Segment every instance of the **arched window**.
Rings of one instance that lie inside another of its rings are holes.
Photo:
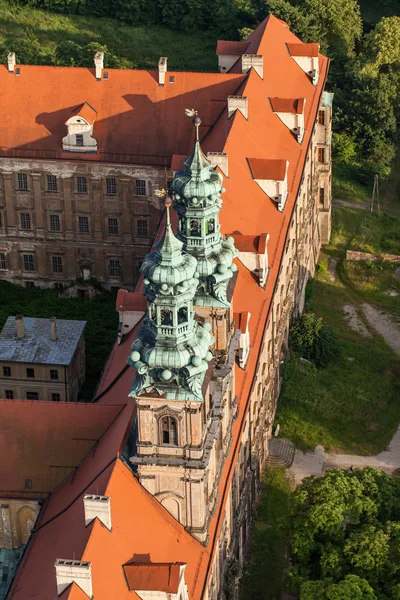
[[[178,313],[178,324],[184,323],[187,322],[188,318],[188,311],[186,306],[182,306],[184,307],[179,308]]]
[[[172,326],[173,324],[173,319],[172,310],[168,309],[162,309],[161,312],[161,324],[164,325]]]
[[[181,217],[179,221],[179,227],[181,232],[185,234],[186,234],[186,219],[185,217]]]
[[[201,231],[200,224],[199,220],[195,219],[191,219],[190,222],[190,235],[198,237],[201,236]]]
[[[214,218],[210,218],[206,223],[206,234],[213,234],[215,231],[215,222]]]
[[[167,416],[163,416],[165,417],[161,417],[161,444],[170,445],[177,445],[177,422],[175,418]]]

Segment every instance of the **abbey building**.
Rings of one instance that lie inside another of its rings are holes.
[[[64,481],[46,492],[44,504],[29,537],[24,528],[24,550],[6,598],[21,600],[36,596],[47,600],[124,599],[227,600],[239,599],[239,581],[281,384],[280,367],[285,354],[291,317],[303,310],[306,283],[314,272],[321,245],[329,241],[331,217],[331,169],[330,146],[332,95],[324,90],[329,61],[319,53],[318,44],[302,44],[281,20],[270,16],[243,42],[218,42],[219,74],[168,73],[166,59],[161,60],[158,73],[108,71],[105,80],[99,56],[94,71],[55,68],[54,77],[84,81],[85,86],[75,86],[67,107],[60,91],[60,109],[37,115],[20,153],[36,140],[43,150],[42,158],[3,158],[12,176],[31,175],[29,160],[35,160],[36,169],[52,164],[76,184],[85,171],[96,174],[97,190],[106,189],[108,176],[130,179],[122,198],[107,199],[100,193],[73,197],[69,233],[41,243],[32,229],[29,240],[6,237],[7,252],[24,255],[26,244],[51,257],[55,247],[64,249],[68,268],[77,276],[82,263],[94,276],[97,266],[105,285],[112,285],[106,262],[120,256],[120,284],[127,283],[117,296],[119,333],[90,410],[91,422],[96,414],[102,426],[90,434],[96,441],[84,457],[76,456]],[[151,193],[145,202],[162,216],[154,238],[140,248],[139,280],[133,291],[132,265],[139,257],[134,227],[128,237],[110,244],[102,235],[109,201],[126,232],[138,216],[134,192],[138,173],[149,173]],[[85,206],[95,225],[92,239],[80,240],[74,224]],[[39,495],[33,480],[28,495],[21,478],[13,483],[12,501]],[[34,217],[36,197],[44,205],[43,193],[36,192],[24,210]],[[51,411],[43,407],[42,430],[51,425]],[[14,84],[23,90],[22,77],[31,68],[22,66]],[[120,153],[110,151],[117,131]],[[58,197],[59,214],[64,216],[65,199]],[[42,280],[52,285],[53,276],[42,271]],[[45,147],[53,144],[54,155],[45,157]],[[79,263],[80,249],[87,251],[86,262]],[[62,113],[68,134],[57,124]],[[51,134],[39,137],[43,122]],[[4,206],[18,212],[19,201]],[[27,418],[38,408],[25,406]],[[105,101],[111,92],[116,96],[113,104]],[[129,137],[124,135],[128,121],[132,127]],[[5,503],[11,491],[1,492]]]

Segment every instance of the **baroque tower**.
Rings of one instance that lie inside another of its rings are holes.
[[[229,284],[237,267],[232,262],[236,252],[232,238],[224,240],[219,229],[219,211],[221,206],[222,178],[211,166],[201,150],[198,138],[200,119],[195,116],[196,139],[193,152],[185,162],[186,169],[178,173],[172,185],[180,221],[179,231],[176,237],[172,230],[169,211],[173,200],[166,198],[166,226],[163,238],[145,258],[141,268],[144,279],[144,294],[148,302],[147,314],[133,344],[128,363],[137,371],[130,394],[136,398],[137,407],[136,438],[136,454],[129,459],[136,466],[139,480],[154,497],[201,542],[206,542],[209,522],[218,499],[218,487],[223,466],[231,444],[231,432],[237,409],[234,391],[234,361],[238,338],[232,327]],[[224,332],[222,337],[215,323],[216,310],[219,321],[223,315]],[[217,328],[218,341],[210,331]],[[198,228],[200,235],[195,235],[195,221]]]

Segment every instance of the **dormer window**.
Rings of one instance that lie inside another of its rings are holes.
[[[319,43],[288,43],[287,45],[289,53],[301,69],[307,74],[314,86],[318,85],[319,76]]]
[[[282,212],[284,208],[288,194],[288,180],[287,180],[289,161],[281,159],[266,159],[248,158],[249,167],[254,180],[260,187],[276,204],[278,210]]]
[[[93,129],[97,114],[96,110],[86,102],[77,107],[66,122],[68,133],[62,140],[63,152],[97,153],[97,142],[93,135]]]
[[[271,106],[273,111],[294,135],[297,141],[301,143],[304,136],[304,110],[306,99],[304,98],[286,98],[274,97],[270,99]]]

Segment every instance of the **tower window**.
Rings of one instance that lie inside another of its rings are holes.
[[[177,423],[175,418],[167,416],[161,418],[161,443],[168,445],[177,445]]]
[[[199,237],[201,236],[200,225],[199,221],[196,219],[192,219],[190,222],[190,235],[195,237]]]
[[[173,325],[172,310],[168,309],[162,309],[161,312],[161,324],[164,325],[171,326]]]
[[[83,134],[76,134],[76,146],[82,146],[84,145]]]
[[[206,222],[206,234],[213,234],[215,231],[215,221],[213,217]]]
[[[178,313],[178,324],[184,323],[188,321],[188,311],[186,306],[179,308]]]

